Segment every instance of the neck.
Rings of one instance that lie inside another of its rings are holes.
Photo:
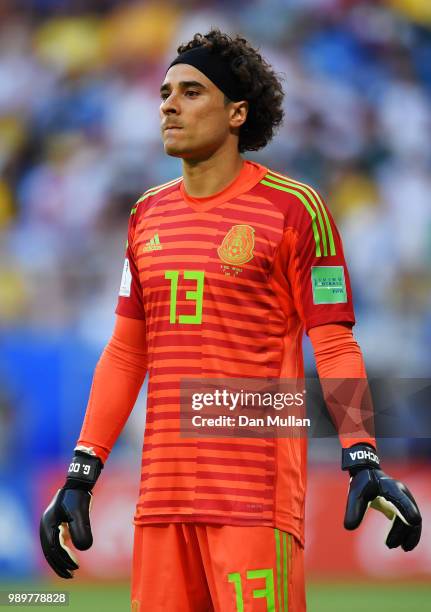
[[[236,179],[236,177],[240,174],[244,161],[237,150],[231,151],[219,150],[206,160],[191,160],[183,159],[182,163],[183,167],[184,187],[188,195],[192,197],[208,197],[221,191]]]

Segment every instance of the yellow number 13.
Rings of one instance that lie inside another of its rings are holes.
[[[202,324],[202,318],[203,297],[204,281],[204,271],[189,270],[185,270],[182,277],[186,280],[196,280],[196,289],[192,291],[186,291],[186,299],[195,301],[196,306],[195,315],[179,315],[177,318],[177,303],[178,283],[180,272],[178,271],[171,270],[165,272],[164,278],[171,281],[170,302],[170,323],[174,325],[177,321],[181,324]]]

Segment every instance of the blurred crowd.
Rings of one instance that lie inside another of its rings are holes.
[[[112,0],[11,0],[0,3],[0,318],[2,326],[25,325],[51,329],[71,328],[98,343],[109,334],[118,285],[129,209],[142,191],[180,174],[180,164],[163,154],[158,126],[159,85],[179,43],[215,25],[229,32],[240,32],[256,45],[284,78],[286,121],[271,145],[260,153],[248,156],[317,187],[324,194],[341,230],[352,278],[358,323],[357,332],[372,371],[387,370],[409,376],[427,375],[430,363],[428,346],[431,339],[431,180],[430,176],[431,154],[431,11],[429,2],[418,0],[253,0],[232,2],[203,0],[125,2]]]

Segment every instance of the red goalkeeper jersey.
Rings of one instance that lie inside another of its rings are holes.
[[[139,524],[169,521],[186,521],[240,525],[267,525],[291,532],[303,541],[304,503],[306,480],[306,440],[302,438],[181,438],[179,428],[180,380],[184,378],[303,377],[302,339],[304,330],[327,323],[354,323],[350,283],[339,233],[320,195],[313,188],[247,160],[238,178],[223,191],[209,198],[191,198],[185,191],[182,177],[147,191],[134,206],[130,219],[126,257],[116,314],[146,321],[149,383],[140,493],[134,521]]]

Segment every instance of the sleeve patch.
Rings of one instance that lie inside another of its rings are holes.
[[[128,258],[126,258],[124,264],[119,293],[119,296],[124,297],[130,297],[131,293],[131,287],[132,277]]]
[[[313,266],[311,269],[311,279],[313,295],[313,301],[315,305],[328,304],[347,303],[347,294],[344,270],[344,266]]]

